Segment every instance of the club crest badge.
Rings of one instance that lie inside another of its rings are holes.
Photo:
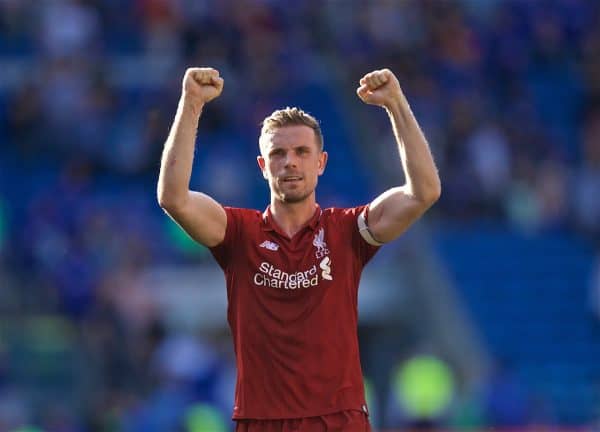
[[[329,249],[328,251],[327,245],[324,239],[324,228],[320,228],[313,240],[313,244],[317,249],[315,253],[316,258],[319,259],[329,254]]]

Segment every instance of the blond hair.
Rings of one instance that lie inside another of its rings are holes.
[[[313,129],[319,150],[323,151],[323,138],[320,126],[318,120],[311,115],[296,107],[286,107],[286,108],[274,111],[274,112],[263,120],[261,131],[261,138],[265,135],[272,132],[277,129],[287,126],[298,125],[304,125]]]

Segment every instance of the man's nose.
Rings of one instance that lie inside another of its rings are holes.
[[[296,167],[297,165],[297,156],[293,153],[295,152],[287,152],[286,155],[285,162],[285,166],[288,167]]]

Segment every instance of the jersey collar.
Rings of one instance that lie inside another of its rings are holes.
[[[270,204],[265,210],[262,215],[262,223],[261,228],[265,231],[275,231],[282,235],[284,235],[283,233],[273,218],[271,211]],[[317,203],[315,206],[315,211],[312,217],[304,226],[301,230],[305,229],[307,227],[314,231],[317,229],[320,219],[322,212],[320,207]]]

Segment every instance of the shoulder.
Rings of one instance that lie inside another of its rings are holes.
[[[360,205],[360,206],[344,208],[334,207],[328,208],[322,211],[325,218],[330,219],[341,221],[342,220],[352,220],[356,221],[357,217],[369,206],[367,205]]]
[[[260,229],[262,218],[262,213],[258,210],[234,207],[226,206],[222,206],[226,213],[227,219],[226,232],[223,241],[211,249],[218,261],[223,267],[224,259],[231,253],[230,249],[233,244],[238,244],[240,240],[249,236],[251,237]]]
[[[323,210],[323,215],[324,223],[331,227],[333,227],[337,230],[341,230],[353,232],[358,232],[358,223],[360,216],[368,205],[359,205],[361,206],[342,208],[334,207]]]
[[[260,226],[263,219],[263,214],[259,210],[252,209],[224,206],[227,217],[227,221],[228,229],[244,230],[256,226]]]
[[[365,242],[371,246],[379,247],[384,244],[374,238],[368,226],[369,208],[369,204],[365,204],[354,207],[346,208],[329,208],[324,211],[330,225],[348,230],[352,236],[355,236],[361,244]]]
[[[253,219],[262,220],[262,213],[258,210],[245,208],[241,208],[228,206],[224,206],[226,213],[236,217],[247,219]]]

